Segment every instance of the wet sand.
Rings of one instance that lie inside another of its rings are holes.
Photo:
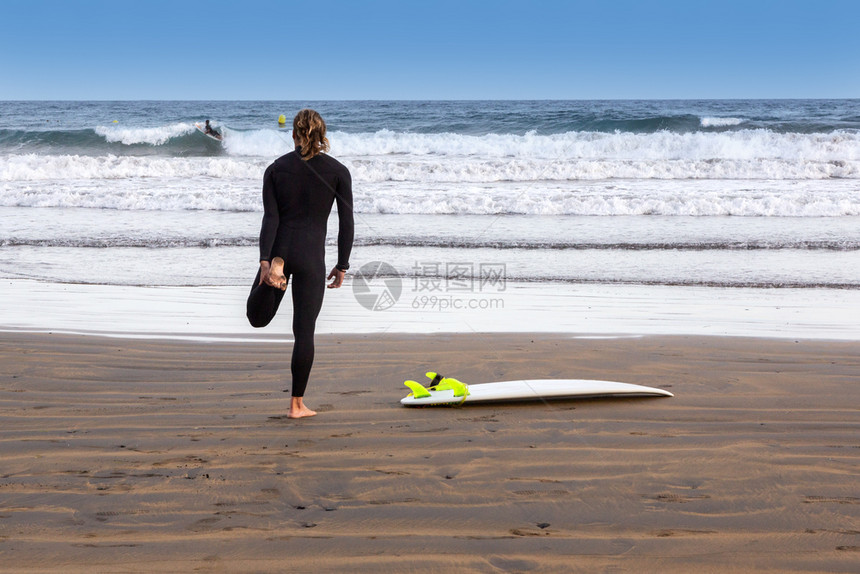
[[[548,334],[362,335],[318,337],[317,360],[305,401],[321,413],[312,419],[287,420],[289,343],[238,344],[122,339],[93,336],[0,333],[0,572],[281,572],[857,572],[860,554],[860,343],[673,336],[585,340]],[[410,409],[399,406],[405,378],[420,379],[425,370],[437,370],[468,383],[521,378],[595,378],[658,386],[673,391],[675,398],[594,399]]]

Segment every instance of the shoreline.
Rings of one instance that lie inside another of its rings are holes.
[[[592,339],[545,333],[320,335],[307,402],[321,414],[309,419],[287,420],[288,343],[226,344],[0,332],[0,492],[0,571],[76,573],[96,569],[126,572],[212,570],[299,571],[492,571],[629,570],[673,572],[853,572],[860,543],[860,502],[856,486],[860,348],[853,342],[674,336]],[[420,379],[425,370],[438,370],[468,383],[521,378],[583,378],[616,380],[670,389],[674,398],[560,400],[415,409],[400,407],[405,378]]]
[[[328,290],[317,325],[317,334],[407,333],[502,333],[535,332],[593,336],[678,335],[860,341],[860,290],[816,289],[761,289],[595,284],[508,283],[496,291],[452,293],[435,296],[405,288],[391,309],[370,310],[359,303],[350,278],[341,290]],[[127,337],[214,341],[228,337],[234,342],[291,339],[289,297],[285,298],[283,309],[267,329],[251,329],[245,318],[246,287],[141,287],[50,283],[8,279],[2,281],[4,296],[0,302],[0,330],[15,332],[50,332]]]

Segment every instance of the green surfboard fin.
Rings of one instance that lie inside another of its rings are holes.
[[[465,397],[469,394],[467,385],[454,378],[443,377],[435,372],[427,372],[426,376],[431,379],[431,390],[453,390],[455,397]]]
[[[468,386],[456,379],[445,377],[432,372],[425,373],[431,380],[431,385],[426,387],[415,381],[411,380],[404,381],[404,385],[408,387],[412,392],[413,397],[417,399],[427,397],[431,397],[431,391],[435,391],[452,390],[455,397],[462,397],[464,401],[469,394]]]
[[[419,383],[415,381],[409,380],[404,381],[404,385],[411,389],[413,396],[416,398],[430,397],[431,396],[428,390],[424,386]]]
[[[464,397],[469,394],[467,385],[453,378],[444,378],[440,384],[435,388],[438,390],[450,389],[454,391],[454,397]]]

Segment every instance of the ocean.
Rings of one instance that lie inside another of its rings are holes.
[[[278,127],[277,118],[311,106],[326,118],[332,154],[351,169],[357,222],[352,270],[377,263],[407,281],[449,280],[486,267],[514,282],[691,286],[763,289],[785,288],[860,289],[860,100],[735,100],[727,101],[472,101],[170,102],[0,102],[0,279],[134,286],[247,286],[256,271],[263,171],[275,158],[293,149],[289,131]],[[212,141],[193,127],[207,118],[224,134],[223,142]],[[334,265],[336,217],[330,223],[329,265]]]

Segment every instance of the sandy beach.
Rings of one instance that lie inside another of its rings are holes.
[[[855,342],[676,336],[582,338],[553,334],[326,335],[318,338],[317,360],[306,399],[320,416],[298,421],[286,419],[289,343],[219,343],[125,339],[61,334],[1,333],[0,342],[0,570],[7,572],[277,572],[453,572],[856,572],[860,559],[860,491],[858,487],[860,346]],[[410,409],[399,406],[405,378],[420,378],[425,370],[438,370],[468,383],[521,378],[588,378],[618,380],[670,389],[675,398],[601,399]]]

